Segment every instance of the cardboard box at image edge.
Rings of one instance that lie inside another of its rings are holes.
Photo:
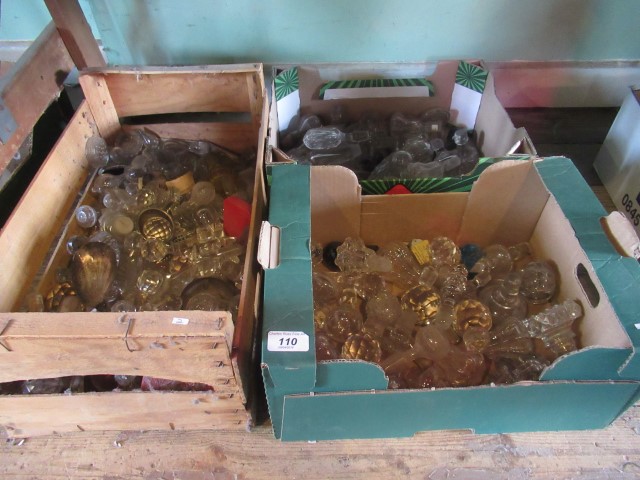
[[[374,112],[388,119],[394,111],[418,116],[430,108],[441,108],[451,112],[451,123],[469,129],[475,129],[480,149],[484,156],[471,174],[460,177],[407,179],[361,180],[360,184],[366,194],[384,193],[395,185],[402,184],[414,193],[454,191],[468,191],[479,174],[498,158],[511,155],[526,157],[537,154],[525,128],[515,128],[496,95],[493,76],[479,61],[442,61],[429,63],[411,64],[362,63],[348,64],[305,65],[284,69],[275,67],[271,94],[269,146],[275,149],[279,147],[279,134],[287,129],[294,115],[317,114],[327,123],[336,104],[344,106],[347,119],[355,122],[364,112]],[[268,176],[274,166],[293,161],[281,153],[278,155],[265,155]],[[324,90],[330,81],[342,88]],[[356,84],[346,80],[367,79]],[[421,86],[398,86],[409,82]],[[383,83],[382,79],[397,79]],[[334,98],[329,98],[329,92],[334,92]]]
[[[262,226],[259,254],[271,259],[271,268],[265,269],[262,350],[262,370],[275,436],[284,440],[312,440],[409,436],[419,431],[438,429],[472,429],[479,433],[604,428],[634,402],[640,391],[640,360],[635,352],[640,341],[635,304],[640,293],[640,268],[634,259],[620,256],[611,245],[599,222],[607,214],[568,158],[548,158],[541,161],[504,161],[491,166],[480,176],[470,193],[450,193],[362,196],[354,174],[341,167],[282,166],[273,170],[269,221]],[[509,245],[529,240],[537,257],[554,260],[560,272],[560,287],[556,301],[575,298],[584,306],[584,316],[579,323],[580,350],[560,358],[544,372],[540,381],[510,385],[426,390],[387,390],[387,378],[377,365],[359,361],[315,362],[310,244],[359,236],[368,244],[383,244],[391,240],[427,239],[445,234],[460,244],[471,241],[484,246],[495,242]],[[293,332],[301,339],[308,337],[308,351],[278,351],[267,343],[273,332]]]
[[[80,78],[85,98],[0,233],[1,294],[0,301],[1,358],[0,382],[77,375],[127,374],[212,385],[214,391],[89,392],[70,395],[0,395],[0,423],[12,438],[66,431],[90,430],[247,428],[251,424],[252,402],[259,377],[256,340],[259,291],[255,247],[264,204],[263,154],[268,112],[261,64],[224,66],[116,68],[82,70]],[[149,128],[162,137],[210,141],[235,152],[257,154],[254,195],[239,309],[234,323],[231,312],[184,311],[39,313],[18,311],[36,279],[38,291],[44,296],[56,283],[56,270],[67,265],[69,257],[64,250],[64,239],[81,229],[73,222],[64,227],[92,173],[85,157],[85,142],[95,134],[111,141],[122,129]],[[243,120],[188,122],[184,115],[193,112],[227,112],[244,114]],[[122,119],[157,114],[177,114],[179,122],[129,125]],[[56,251],[50,256],[50,248],[57,242]]]
[[[629,218],[637,233],[640,234],[640,86],[630,88],[629,94],[625,98],[594,162],[594,167],[611,197],[617,209]]]

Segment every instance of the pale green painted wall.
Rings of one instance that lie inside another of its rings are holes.
[[[51,20],[51,17],[45,5],[43,0],[0,0],[0,41],[14,41],[31,40],[35,39],[38,35]],[[99,33],[96,27],[92,12],[87,0],[79,0],[81,5],[96,37],[99,38]]]
[[[269,62],[392,61],[416,61],[447,58],[482,58],[488,60],[585,60],[640,59],[639,0],[380,0],[184,0],[81,0],[86,14],[92,14],[110,64],[186,64],[255,61]],[[0,40],[33,38],[49,18],[42,2],[35,0],[1,0]]]

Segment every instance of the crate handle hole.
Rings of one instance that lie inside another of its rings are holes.
[[[588,301],[592,308],[598,307],[600,300],[600,295],[597,288],[592,280],[590,275],[585,266],[581,263],[579,263],[576,269],[576,275],[579,283]]]

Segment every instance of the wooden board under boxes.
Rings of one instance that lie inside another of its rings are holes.
[[[0,423],[12,438],[57,432],[92,429],[113,430],[161,429],[246,428],[250,425],[254,383],[257,379],[255,341],[259,293],[255,255],[258,228],[265,202],[263,175],[264,131],[267,115],[262,65],[251,64],[228,66],[121,68],[87,69],[79,77],[86,99],[80,106],[0,234],[0,339],[0,382],[77,375],[115,374],[148,376],[212,385],[214,392],[93,392],[68,395],[0,395]],[[19,313],[35,277],[39,279],[39,292],[44,295],[52,283],[55,270],[65,262],[64,255],[50,252],[53,244],[63,245],[74,226],[63,231],[92,173],[84,156],[86,139],[99,134],[109,141],[124,127],[124,119],[168,114],[166,123],[138,124],[134,128],[150,128],[162,137],[207,140],[236,152],[257,151],[256,179],[238,315],[234,325],[230,312],[181,311],[177,312],[83,313]],[[39,274],[45,261],[49,263],[43,275]],[[184,122],[185,117],[205,121]]]

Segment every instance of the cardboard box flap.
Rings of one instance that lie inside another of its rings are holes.
[[[310,195],[313,206],[313,220],[311,224],[311,238],[316,242],[324,244],[336,240],[342,241],[349,236],[355,237],[360,235],[361,188],[354,172],[342,166],[314,166],[311,170]]]
[[[277,387],[283,384],[298,390],[310,391],[315,384],[316,371],[314,325],[308,320],[313,318],[312,282],[310,248],[308,243],[310,236],[310,176],[309,167],[292,165],[272,170],[273,184],[279,186],[271,190],[269,223],[279,229],[279,246],[268,246],[271,250],[278,248],[279,263],[275,267],[265,269],[264,295],[265,299],[263,311],[264,318],[262,350],[262,363],[269,371],[270,378]],[[295,294],[281,287],[289,282],[299,288]],[[296,345],[291,345],[287,338],[296,339]],[[294,204],[300,208],[288,208]]]
[[[539,217],[550,195],[539,177],[532,170],[533,161],[503,160],[492,165],[479,176],[469,195],[468,205],[463,217],[461,229],[457,239],[458,244],[475,243],[485,247],[492,243],[510,245],[529,240],[535,227],[535,222]],[[500,190],[500,202],[496,202],[496,190]]]
[[[440,61],[432,68],[434,64],[422,64],[417,67],[411,64],[406,65],[406,75],[403,77],[404,69],[388,72],[384,64],[373,64],[339,65],[339,70],[330,66],[298,66],[277,73],[273,82],[278,113],[278,127],[280,131],[286,130],[293,116],[312,112],[328,119],[335,105],[331,99],[322,100],[323,87],[328,81],[363,80],[375,80],[409,78],[420,78],[428,88],[429,97],[425,97],[425,91],[420,91],[419,95],[406,96],[406,91],[401,96],[393,93],[398,91],[397,87],[387,89],[387,94],[381,97],[379,93],[365,98],[360,95],[352,94],[340,99],[342,105],[346,106],[346,114],[352,120],[357,120],[365,111],[380,110],[389,112],[400,111],[410,115],[418,115],[428,108],[440,108],[451,110],[451,121],[474,129],[482,95],[485,88],[486,81],[490,74],[475,62],[453,61]],[[419,97],[421,102],[414,101]]]
[[[604,231],[600,219],[606,216],[606,212],[593,193],[569,159],[557,157],[546,159],[535,164],[548,189],[554,196],[573,228],[593,268],[592,280],[596,287],[602,288],[607,298],[601,296],[600,301],[610,302],[632,345],[632,353],[619,371],[622,378],[636,378],[640,372],[640,360],[636,354],[640,344],[640,331],[636,325],[638,323],[637,300],[640,296],[640,266],[634,258],[624,257],[617,252]]]
[[[523,383],[498,387],[486,386],[459,389],[451,388],[431,390],[357,392],[309,395],[289,395],[284,398],[285,409],[282,424],[282,441],[394,437],[408,437],[425,430],[470,429],[478,433],[499,433],[519,431],[568,430],[601,428],[609,424],[626,404],[628,399],[638,391],[637,382],[558,382],[554,383]],[[541,408],[540,404],[553,405],[553,409]],[[403,416],[396,412],[407,412]],[[472,408],[479,405],[483,408]]]
[[[493,76],[489,75],[486,80],[485,93],[482,97],[474,124],[483,128],[477,128],[478,145],[485,156],[494,157],[519,152],[536,155],[536,151],[530,138],[524,127],[515,128],[510,117],[495,94],[495,85]]]

